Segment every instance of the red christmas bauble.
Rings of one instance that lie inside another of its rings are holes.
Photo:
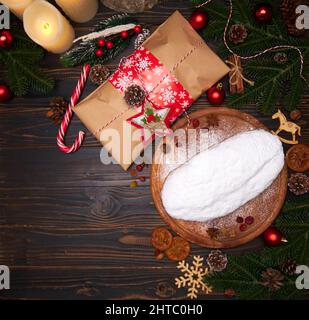
[[[269,227],[263,234],[265,242],[268,246],[276,246],[284,242],[287,242],[283,235],[277,228],[273,227]]]
[[[114,45],[112,41],[108,41],[106,44],[106,48],[108,49],[112,49]]]
[[[191,25],[195,30],[199,30],[207,26],[209,19],[207,13],[203,10],[199,9],[195,11],[194,11],[191,16],[189,20],[189,21]]]
[[[128,31],[122,31],[120,34],[121,38],[124,39],[128,38],[129,34]]]
[[[5,84],[0,84],[0,102],[7,102],[12,96],[11,92],[8,86],[4,85]]]
[[[143,28],[139,25],[136,25],[134,28],[134,32],[137,33],[141,33],[142,29]]]
[[[0,47],[3,48],[10,48],[12,46],[13,42],[13,37],[11,32],[7,30],[3,30],[5,31],[0,31]]]
[[[97,57],[100,57],[104,55],[104,51],[100,48],[98,49],[97,49],[95,53]]]
[[[100,47],[104,47],[105,44],[105,40],[101,38],[102,39],[98,39],[97,42],[98,46]]]
[[[218,105],[223,103],[225,99],[225,91],[221,83],[216,86],[211,87],[207,92],[207,98],[210,104],[213,104]]]
[[[261,3],[257,5],[256,6],[254,10],[254,16],[257,21],[262,23],[266,23],[270,21],[271,20],[273,16],[273,12],[272,7],[270,4],[266,3]]]

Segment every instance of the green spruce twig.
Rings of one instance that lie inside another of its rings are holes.
[[[227,103],[235,108],[239,108],[250,103],[255,103],[261,112],[268,114],[272,113],[275,109],[277,104],[283,102],[283,106],[289,111],[295,109],[308,85],[300,77],[300,58],[296,50],[286,49],[284,52],[288,54],[288,61],[283,64],[276,63],[273,59],[275,51],[269,52],[262,56],[243,64],[245,76],[255,81],[255,86],[246,88],[244,94],[238,94],[228,97]],[[230,47],[237,55],[244,56],[254,55],[268,48],[279,45],[294,46],[298,47],[301,51],[305,62],[304,66],[303,75],[308,78],[309,67],[307,62],[309,57],[309,52],[307,39],[302,37],[296,38],[288,35],[286,26],[282,20],[279,8],[281,1],[277,0],[271,2],[274,10],[273,18],[270,23],[263,25],[256,22],[253,16],[253,12],[255,1],[245,0],[233,0],[233,12],[230,25],[242,23],[247,28],[248,36],[243,43],[234,44],[227,39]],[[223,58],[227,58],[230,54],[223,42],[223,34],[229,12],[228,3],[220,3],[213,1],[203,7],[208,13],[210,17],[209,25],[205,28],[204,35],[206,40],[215,40],[219,51]],[[194,6],[203,3],[203,0],[191,0]]]
[[[105,39],[108,40],[112,40],[114,45],[112,49],[103,48],[104,52],[104,55],[100,57],[96,57],[96,49],[98,49],[97,43],[97,39],[86,41],[81,41],[76,44],[69,50],[61,56],[60,60],[65,67],[72,67],[83,64],[87,63],[91,65],[101,64],[110,60],[117,56],[121,52],[130,45],[130,41],[134,34],[134,32],[129,32],[129,36],[127,39],[123,39],[118,35],[111,36],[111,39]],[[126,14],[118,14],[113,16],[102,21],[93,28],[95,32],[104,30],[115,26],[120,25],[131,23],[135,23],[134,19]]]
[[[52,90],[54,86],[54,80],[48,77],[40,68],[36,66],[43,57],[44,53],[43,49],[31,41],[16,25],[11,31],[13,33],[14,41],[12,48],[4,49],[0,49],[0,60],[6,67],[8,71],[8,81],[11,91],[17,96],[22,96],[27,94],[30,90],[45,94]]]
[[[276,220],[275,225],[285,236],[289,242],[273,248],[268,247],[257,253],[246,254],[242,256],[230,256],[227,269],[223,272],[217,273],[213,273],[210,278],[207,277],[206,281],[217,291],[224,291],[231,288],[235,290],[237,295],[243,299],[265,299],[269,298],[282,299],[296,299],[302,297],[304,292],[296,288],[295,283],[297,275],[291,276],[285,275],[283,285],[278,291],[272,291],[261,284],[261,273],[270,267],[276,269],[283,262],[289,259],[293,259],[300,265],[309,265],[309,199],[303,198],[297,200],[287,201],[278,219]]]

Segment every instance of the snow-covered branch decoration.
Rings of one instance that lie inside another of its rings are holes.
[[[113,35],[118,34],[124,31],[127,31],[133,29],[136,25],[137,24],[129,23],[130,24],[126,24],[112,27],[101,31],[93,32],[83,36],[77,38],[72,42],[75,43],[79,41],[85,42],[91,40],[93,40],[99,38],[105,38]]]

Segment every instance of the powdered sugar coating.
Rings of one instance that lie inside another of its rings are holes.
[[[284,155],[282,145],[278,138],[264,130],[254,130],[238,134],[212,147],[200,152],[169,175],[164,184],[161,196],[165,209],[173,218],[194,221],[208,221],[229,214],[260,194],[271,185],[282,169],[284,164]]]

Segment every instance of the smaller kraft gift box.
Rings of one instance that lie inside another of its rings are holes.
[[[229,72],[229,68],[206,44],[200,36],[177,10],[130,56],[122,60],[117,71],[103,84],[73,109],[80,119],[102,144],[108,152],[126,171],[144,149],[152,140],[154,136],[153,132],[161,132],[164,136],[164,130],[170,127],[175,120],[203,93]],[[126,97],[128,90],[133,90],[133,98],[134,93],[145,98],[139,107],[130,106]]]

